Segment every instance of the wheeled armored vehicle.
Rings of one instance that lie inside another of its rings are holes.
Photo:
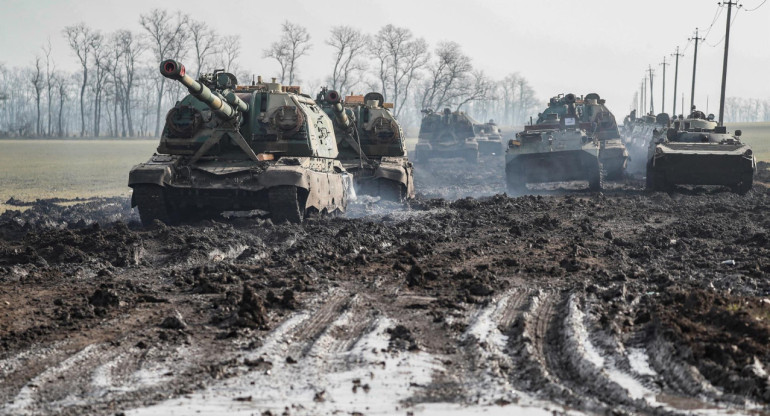
[[[737,130],[732,134],[728,133],[725,126],[719,126],[712,115],[706,117],[704,113],[693,108],[691,114],[686,118],[676,119],[671,126],[665,129],[662,137],[650,144],[648,156],[646,184],[648,189],[656,191],[668,191],[673,189],[674,185],[718,185],[729,186],[735,193],[744,194],[751,190],[756,169],[756,162],[752,150],[749,145],[740,141],[741,131]]]
[[[386,200],[398,201],[415,198],[413,166],[408,157],[404,135],[400,125],[390,111],[391,104],[385,102],[381,93],[371,92],[364,96],[356,95],[348,96],[343,100],[337,91],[322,88],[315,100],[333,121],[339,152],[338,158],[347,171],[353,176],[357,193],[379,196]]]
[[[308,213],[342,213],[354,192],[351,178],[337,158],[338,152],[332,121],[310,97],[301,93],[299,87],[287,87],[275,82],[254,82],[248,86],[239,86],[234,75],[221,71],[202,75],[197,81],[188,75],[182,63],[168,59],[159,64],[161,75],[184,85],[190,92],[168,112],[157,153],[147,162],[135,166],[129,173],[129,186],[133,188],[132,205],[137,207],[143,224],[148,225],[155,220],[172,223],[215,215],[224,211],[266,210],[274,222],[301,222]]]

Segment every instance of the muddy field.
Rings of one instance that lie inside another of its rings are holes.
[[[602,195],[582,191],[580,183],[533,190],[536,196],[505,196],[501,160],[487,160],[483,168],[469,169],[459,161],[433,162],[430,170],[417,170],[419,199],[403,206],[361,198],[346,217],[312,219],[304,225],[274,224],[260,217],[220,219],[170,228],[161,224],[143,230],[125,198],[108,198],[66,207],[42,200],[23,212],[7,211],[0,218],[0,414],[252,415],[517,414],[761,414],[770,412],[770,192],[760,183],[745,198],[716,188],[679,189],[677,193],[646,193],[641,179],[612,184]]]

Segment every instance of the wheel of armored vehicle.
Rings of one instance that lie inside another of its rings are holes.
[[[172,225],[177,222],[175,216],[172,216],[172,211],[165,197],[164,192],[162,187],[155,185],[139,185],[134,187],[132,198],[138,210],[142,224],[147,227],[152,225],[156,219],[168,225]]]
[[[278,224],[287,221],[293,223],[301,223],[305,216],[305,204],[302,197],[302,191],[294,186],[276,186],[268,189],[268,199],[270,210],[270,216],[273,223]]]
[[[404,198],[404,191],[402,186],[400,183],[390,180],[383,179],[379,179],[377,182],[378,192],[382,201],[402,202]]]
[[[602,163],[597,159],[589,163],[588,170],[588,174],[589,190],[594,192],[603,190],[603,179],[604,179]]]

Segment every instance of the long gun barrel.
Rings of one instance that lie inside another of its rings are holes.
[[[227,102],[204,85],[196,81],[186,73],[185,67],[180,63],[171,59],[163,61],[160,65],[160,74],[167,78],[178,81],[184,85],[192,95],[210,107],[218,117],[228,120],[236,117],[238,112],[246,112],[249,108],[247,104],[239,98],[231,91],[225,94]]]
[[[326,93],[326,100],[333,105],[331,107],[334,113],[336,119],[338,123],[348,129],[353,128],[353,123],[348,116],[347,116],[341,103],[341,96],[337,91],[331,90]]]

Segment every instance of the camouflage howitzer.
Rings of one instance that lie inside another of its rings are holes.
[[[478,163],[480,145],[474,129],[474,122],[462,112],[452,112],[447,108],[441,113],[436,113],[429,109],[423,111],[423,116],[418,137],[418,142],[415,147],[415,157],[417,162],[426,163],[432,158],[447,158],[460,157],[471,163]]]
[[[185,73],[185,67],[173,60],[165,60],[160,65],[161,74],[184,85],[190,93],[168,112],[158,151],[148,162],[135,166],[129,174],[129,186],[133,188],[132,206],[137,206],[143,223],[147,225],[156,219],[168,223],[215,215],[224,211],[267,210],[274,222],[284,221],[299,222],[310,212],[328,213],[345,211],[352,190],[352,180],[336,158],[338,153],[332,122],[309,96],[300,94],[298,87],[286,87],[276,83],[254,83],[250,86],[238,86],[234,75],[220,71],[203,75],[196,81]]]
[[[343,101],[339,93],[323,88],[317,96],[316,100],[326,113],[333,119],[339,152],[338,158],[344,166],[354,177],[357,191],[364,194],[379,196],[384,199],[397,201],[414,198],[413,167],[407,156],[406,146],[402,129],[390,111],[381,94],[373,92],[363,96],[349,96]]]
[[[601,190],[603,185],[602,164],[600,160],[601,145],[598,135],[590,133],[597,128],[588,122],[582,122],[578,113],[578,99],[572,94],[552,98],[547,109],[538,116],[537,122],[533,125],[525,126],[525,130],[516,134],[516,138],[509,141],[506,156],[506,178],[509,191],[515,194],[526,193],[526,184],[563,181],[584,180],[589,181],[589,189],[595,191]]]
[[[719,126],[713,119],[713,115],[706,116],[694,108],[687,119],[681,117],[673,122],[671,126],[665,129],[662,136],[650,144],[647,165],[647,188],[656,191],[671,191],[674,185],[720,185],[729,186],[735,193],[744,194],[751,190],[756,169],[756,162],[751,147],[740,141],[741,131],[737,129],[734,134],[729,134],[724,126]]]

